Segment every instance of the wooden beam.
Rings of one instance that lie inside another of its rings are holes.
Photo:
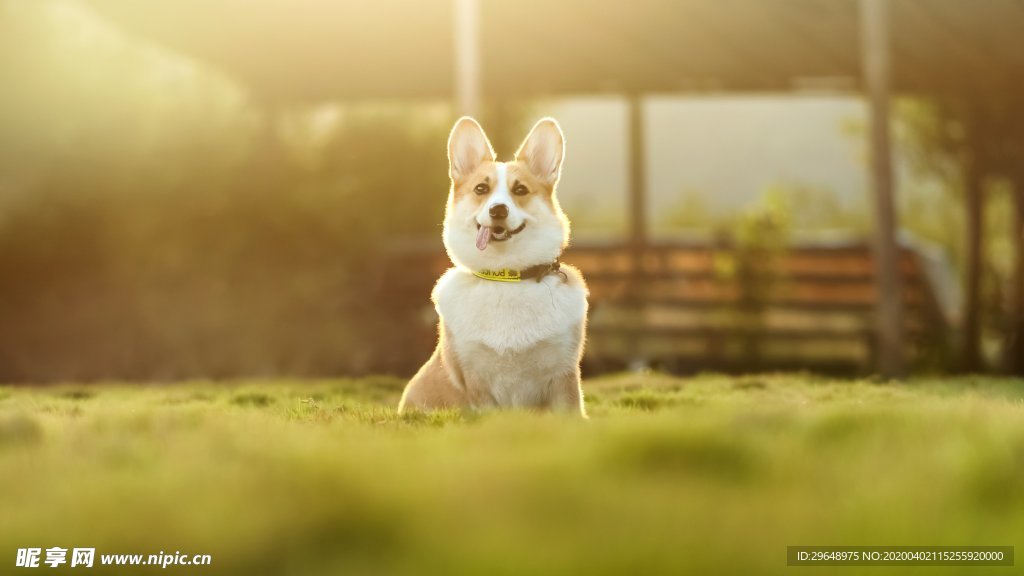
[[[644,101],[641,95],[632,95],[629,99],[629,175],[630,179],[629,200],[629,227],[630,241],[635,257],[641,256],[648,242],[646,163],[646,139]],[[635,270],[640,272],[640,262],[636,262],[637,266]]]
[[[874,261],[877,302],[878,371],[884,378],[900,377],[904,371],[904,351],[902,286],[898,264],[899,249],[896,241],[897,219],[895,208],[890,123],[890,44],[889,17],[890,3],[886,0],[861,0],[861,43],[863,74],[870,110],[871,164],[875,219],[874,236]]]
[[[454,106],[456,115],[460,116],[464,115],[475,116],[480,113],[481,88],[480,69],[480,8],[477,0],[454,0],[454,11],[453,46],[455,62]]]
[[[629,111],[629,149],[628,153],[629,169],[629,242],[631,249],[632,271],[628,291],[631,297],[637,304],[634,311],[636,322],[641,321],[644,296],[643,292],[644,278],[643,262],[648,246],[647,190],[646,165],[646,125],[644,99],[640,94],[629,95],[628,105]],[[646,366],[646,359],[641,357],[638,341],[632,340],[628,351],[633,369]]]

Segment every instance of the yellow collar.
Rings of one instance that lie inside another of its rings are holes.
[[[489,270],[472,271],[475,276],[486,280],[502,282],[517,283],[529,279],[535,279],[538,283],[546,276],[550,274],[561,274],[564,280],[565,275],[560,268],[560,261],[557,259],[551,263],[532,266],[522,270],[518,270],[505,268]]]
[[[473,271],[474,275],[480,278],[493,281],[504,282],[521,282],[521,274],[519,270],[504,268],[501,269]]]

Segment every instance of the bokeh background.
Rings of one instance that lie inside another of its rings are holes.
[[[889,34],[870,36],[878,23],[862,16],[871,0],[564,2],[482,0],[345,2],[58,0],[0,0],[0,382],[30,382],[387,374],[407,377],[428,356],[435,334],[428,290],[447,264],[439,236],[447,186],[445,140],[453,120],[464,112],[479,116],[501,156],[508,158],[537,116],[559,118],[569,142],[560,198],[574,225],[574,243],[565,259],[584,268],[593,289],[592,335],[584,365],[588,374],[642,365],[673,371],[803,369],[849,374],[879,371],[879,303],[888,296],[903,304],[901,355],[910,370],[1024,372],[1024,121],[1019,111],[1024,94],[1024,3],[1014,0],[893,0],[881,3]],[[878,223],[868,134],[879,110],[868,105],[864,63],[881,54],[890,64],[880,93],[889,105],[899,294],[878,291]]]

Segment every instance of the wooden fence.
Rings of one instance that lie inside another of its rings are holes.
[[[866,373],[875,367],[876,298],[871,252],[867,244],[801,245],[776,255],[739,254],[729,245],[690,243],[665,243],[648,246],[638,259],[628,244],[576,244],[562,260],[581,269],[592,292],[584,370],[593,373],[646,365],[677,372],[710,370],[731,372],[804,369],[832,373]],[[429,350],[436,337],[428,296],[433,282],[450,264],[443,251],[407,248],[393,253],[385,277],[381,278],[382,299],[415,307],[416,327],[406,332],[403,350]],[[917,250],[903,247],[899,263],[903,279],[908,356],[914,363],[936,365],[947,359],[948,322]]]

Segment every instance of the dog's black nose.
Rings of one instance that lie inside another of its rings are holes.
[[[497,204],[489,208],[489,214],[491,218],[496,219],[505,219],[508,215],[508,207],[504,204]]]

